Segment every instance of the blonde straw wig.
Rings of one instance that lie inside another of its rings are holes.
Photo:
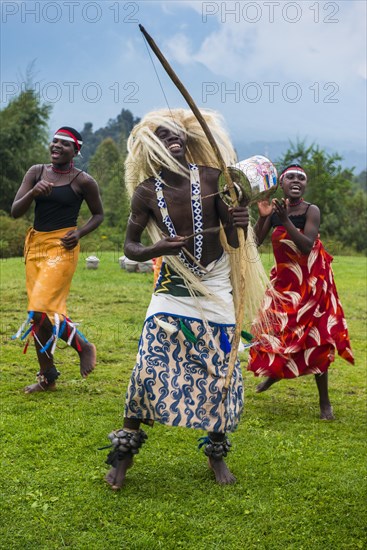
[[[155,133],[158,127],[163,126],[175,131],[179,130],[185,134],[187,139],[187,152],[186,157],[188,162],[204,166],[219,168],[219,163],[200,125],[195,116],[189,109],[164,109],[148,113],[133,129],[127,143],[128,154],[125,165],[126,186],[131,197],[138,184],[152,176],[157,176],[161,168],[165,168],[173,172],[188,175],[184,170],[181,164],[174,159]],[[230,140],[222,124],[222,120],[219,114],[213,111],[203,110],[202,113],[220,149],[225,162],[229,166],[235,162],[236,155]]]

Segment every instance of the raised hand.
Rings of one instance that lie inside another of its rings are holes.
[[[269,200],[265,199],[266,200],[258,201],[257,204],[260,217],[266,217],[272,214],[273,210],[274,210],[273,205]]]
[[[274,210],[277,214],[279,218],[282,222],[285,222],[289,220],[288,215],[288,207],[287,209],[288,203],[288,199],[286,199],[282,198],[281,200],[275,199],[273,199],[272,203],[274,206]]]
[[[47,181],[42,179],[33,187],[32,192],[33,197],[40,196],[40,195],[47,196],[52,192],[53,187],[53,183]]]

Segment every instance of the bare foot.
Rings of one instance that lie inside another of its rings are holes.
[[[82,348],[83,349],[79,352],[80,362],[80,372],[82,377],[85,378],[94,370],[96,363],[96,349],[95,345],[88,342],[84,342]]]
[[[108,473],[105,477],[105,481],[111,486],[112,490],[117,490],[121,489],[121,488],[124,483],[126,475],[127,470],[133,465],[133,456],[129,456],[124,459],[118,462],[117,467],[112,467]]]
[[[266,380],[257,385],[256,389],[256,393],[260,393],[265,391],[269,389],[273,384],[279,381],[279,379],[272,378],[268,377]]]
[[[217,460],[213,459],[212,457],[208,457],[208,464],[210,469],[214,472],[215,478],[217,483],[221,485],[232,484],[236,482],[235,476],[231,473],[223,459]]]
[[[325,420],[335,420],[332,407],[329,403],[328,405],[320,405],[320,419]]]
[[[26,394],[39,392],[50,391],[55,391],[56,387],[56,386],[55,382],[50,384],[47,384],[43,382],[37,382],[37,383],[27,386],[24,391]]]

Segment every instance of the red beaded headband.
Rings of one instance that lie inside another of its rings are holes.
[[[280,175],[279,180],[280,181],[284,178],[285,174],[293,173],[294,174],[304,175],[307,179],[307,175],[306,173],[302,168],[298,167],[289,167]]]
[[[61,128],[55,133],[54,138],[58,138],[63,139],[67,141],[71,141],[74,142],[79,152],[83,142],[80,140],[78,140],[76,136],[68,130]],[[68,134],[66,135],[70,137],[67,137],[63,134]]]

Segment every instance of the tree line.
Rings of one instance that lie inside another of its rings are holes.
[[[321,229],[323,241],[333,245],[332,253],[366,253],[367,243],[364,235],[367,213],[366,170],[355,176],[352,168],[343,168],[341,164],[342,158],[337,154],[328,154],[316,144],[307,145],[304,141],[291,143],[280,159],[272,159],[279,168],[295,161],[302,165],[307,172],[309,181],[305,199],[320,206],[322,217]],[[5,257],[21,255],[25,230],[32,222],[32,211],[23,219],[13,220],[10,216],[10,208],[17,190],[25,173],[31,165],[49,162],[48,147],[48,124],[51,108],[42,102],[31,88],[22,92],[0,111],[0,135],[1,175],[0,218],[1,229],[0,242],[0,256]],[[84,244],[97,249],[103,245],[104,249],[122,249],[129,211],[129,203],[124,184],[124,163],[126,156],[126,142],[131,129],[139,120],[129,110],[123,109],[115,119],[110,119],[106,126],[95,131],[91,122],[86,123],[81,131],[84,142],[81,158],[75,162],[78,167],[88,171],[97,181],[100,187],[105,211],[105,221],[101,228],[86,239]],[[88,216],[87,208],[81,209],[81,218]]]

